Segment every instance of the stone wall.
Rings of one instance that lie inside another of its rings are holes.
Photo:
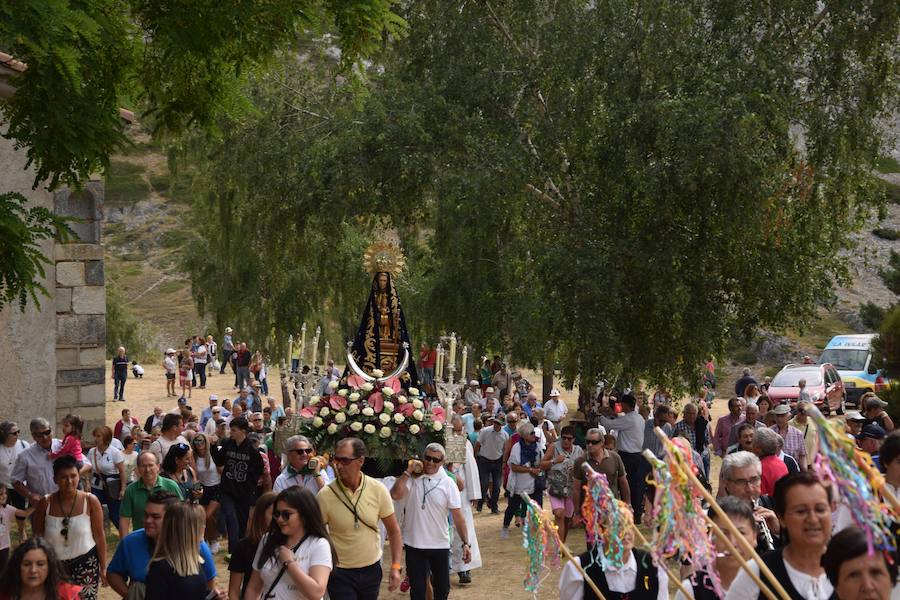
[[[22,313],[17,305],[9,306],[0,311],[0,346],[5,359],[0,373],[0,420],[14,420],[19,424],[23,432],[27,432],[30,419],[40,415],[53,422],[56,414],[56,335],[54,290],[57,274],[53,263],[54,245],[46,241],[40,248],[51,260],[51,264],[45,266],[46,273],[41,282],[51,294],[49,298],[40,296],[40,309],[30,300]],[[14,150],[12,141],[0,137],[0,193],[19,192],[28,199],[31,206],[40,206],[54,210],[53,195],[43,189],[32,189],[35,174],[32,168],[25,169],[25,153]],[[0,133],[6,131],[0,125]],[[22,439],[30,439],[27,433]]]
[[[99,181],[90,181],[80,191],[60,190],[54,196],[54,209],[57,214],[78,218],[72,226],[78,236],[69,243],[55,245],[56,274],[55,298],[56,366],[56,421],[69,412],[75,412],[85,420],[84,436],[88,438],[94,427],[105,422],[105,386],[106,302],[101,234],[103,202],[103,184]]]

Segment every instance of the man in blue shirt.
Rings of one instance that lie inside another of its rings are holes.
[[[207,422],[212,416],[212,409],[218,406],[218,397],[215,393],[209,396],[209,406],[202,411],[200,419],[200,428],[201,430],[205,429]],[[227,419],[232,414],[227,410],[221,407],[220,412],[220,416]]]
[[[123,538],[107,568],[107,576],[110,587],[124,599],[128,594],[130,586],[144,586],[149,564],[161,527],[167,505],[180,501],[176,495],[167,491],[155,491],[149,498],[145,508],[143,524],[144,528],[135,531]],[[200,542],[199,552],[203,560],[202,568],[210,591],[215,589],[216,570],[212,553],[204,540]],[[224,591],[218,591],[216,600],[224,600],[227,596]]]

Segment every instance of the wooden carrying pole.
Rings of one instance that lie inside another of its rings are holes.
[[[665,562],[661,562],[661,565],[666,572],[669,578],[679,589],[686,599],[693,597],[684,587],[680,577],[673,573]],[[640,531],[632,520],[631,527],[635,537],[639,543],[648,549],[652,548],[645,536]],[[588,477],[591,478],[597,473],[586,461],[582,466]]]
[[[704,514],[705,519],[716,534],[722,541],[726,547],[736,558],[739,562],[741,567],[753,580],[757,585],[763,594],[770,600],[778,600],[768,587],[764,585],[758,574],[747,564],[731,541],[725,535],[720,528],[708,515]],[[649,450],[644,450],[643,454],[651,464],[656,458],[654,454]]]
[[[694,473],[677,465],[680,470],[687,476],[696,490],[700,493],[724,524],[735,536],[744,551],[748,553],[756,562],[761,572],[771,582],[771,586],[783,600],[791,600],[790,596],[768,567],[762,560],[751,545],[737,529],[712,496],[703,486]],[[669,448],[673,443],[663,431],[657,426],[654,431],[658,438]]]
[[[557,538],[558,546],[563,554],[576,568],[581,574],[585,581],[590,587],[599,600],[606,600],[605,597],[593,581],[588,575],[585,569],[562,541],[558,539],[558,534],[555,527],[550,527],[550,534]],[[522,500],[528,504],[532,504],[534,509],[542,512],[544,510],[525,493],[519,493]],[[545,527],[550,526],[546,522]]]

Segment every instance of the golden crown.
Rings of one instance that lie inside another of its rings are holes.
[[[396,277],[401,274],[405,266],[405,259],[396,234],[392,232],[385,232],[380,235],[381,239],[374,242],[368,247],[363,256],[363,264],[371,277],[380,272],[387,272]]]

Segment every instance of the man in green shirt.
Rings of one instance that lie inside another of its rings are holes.
[[[139,479],[127,486],[120,508],[120,530],[126,534],[131,531],[131,525],[132,521],[143,525],[145,506],[149,497],[154,491],[162,490],[171,492],[183,499],[180,486],[173,480],[159,476],[159,465],[156,455],[151,452],[145,451],[140,454],[137,460]]]

